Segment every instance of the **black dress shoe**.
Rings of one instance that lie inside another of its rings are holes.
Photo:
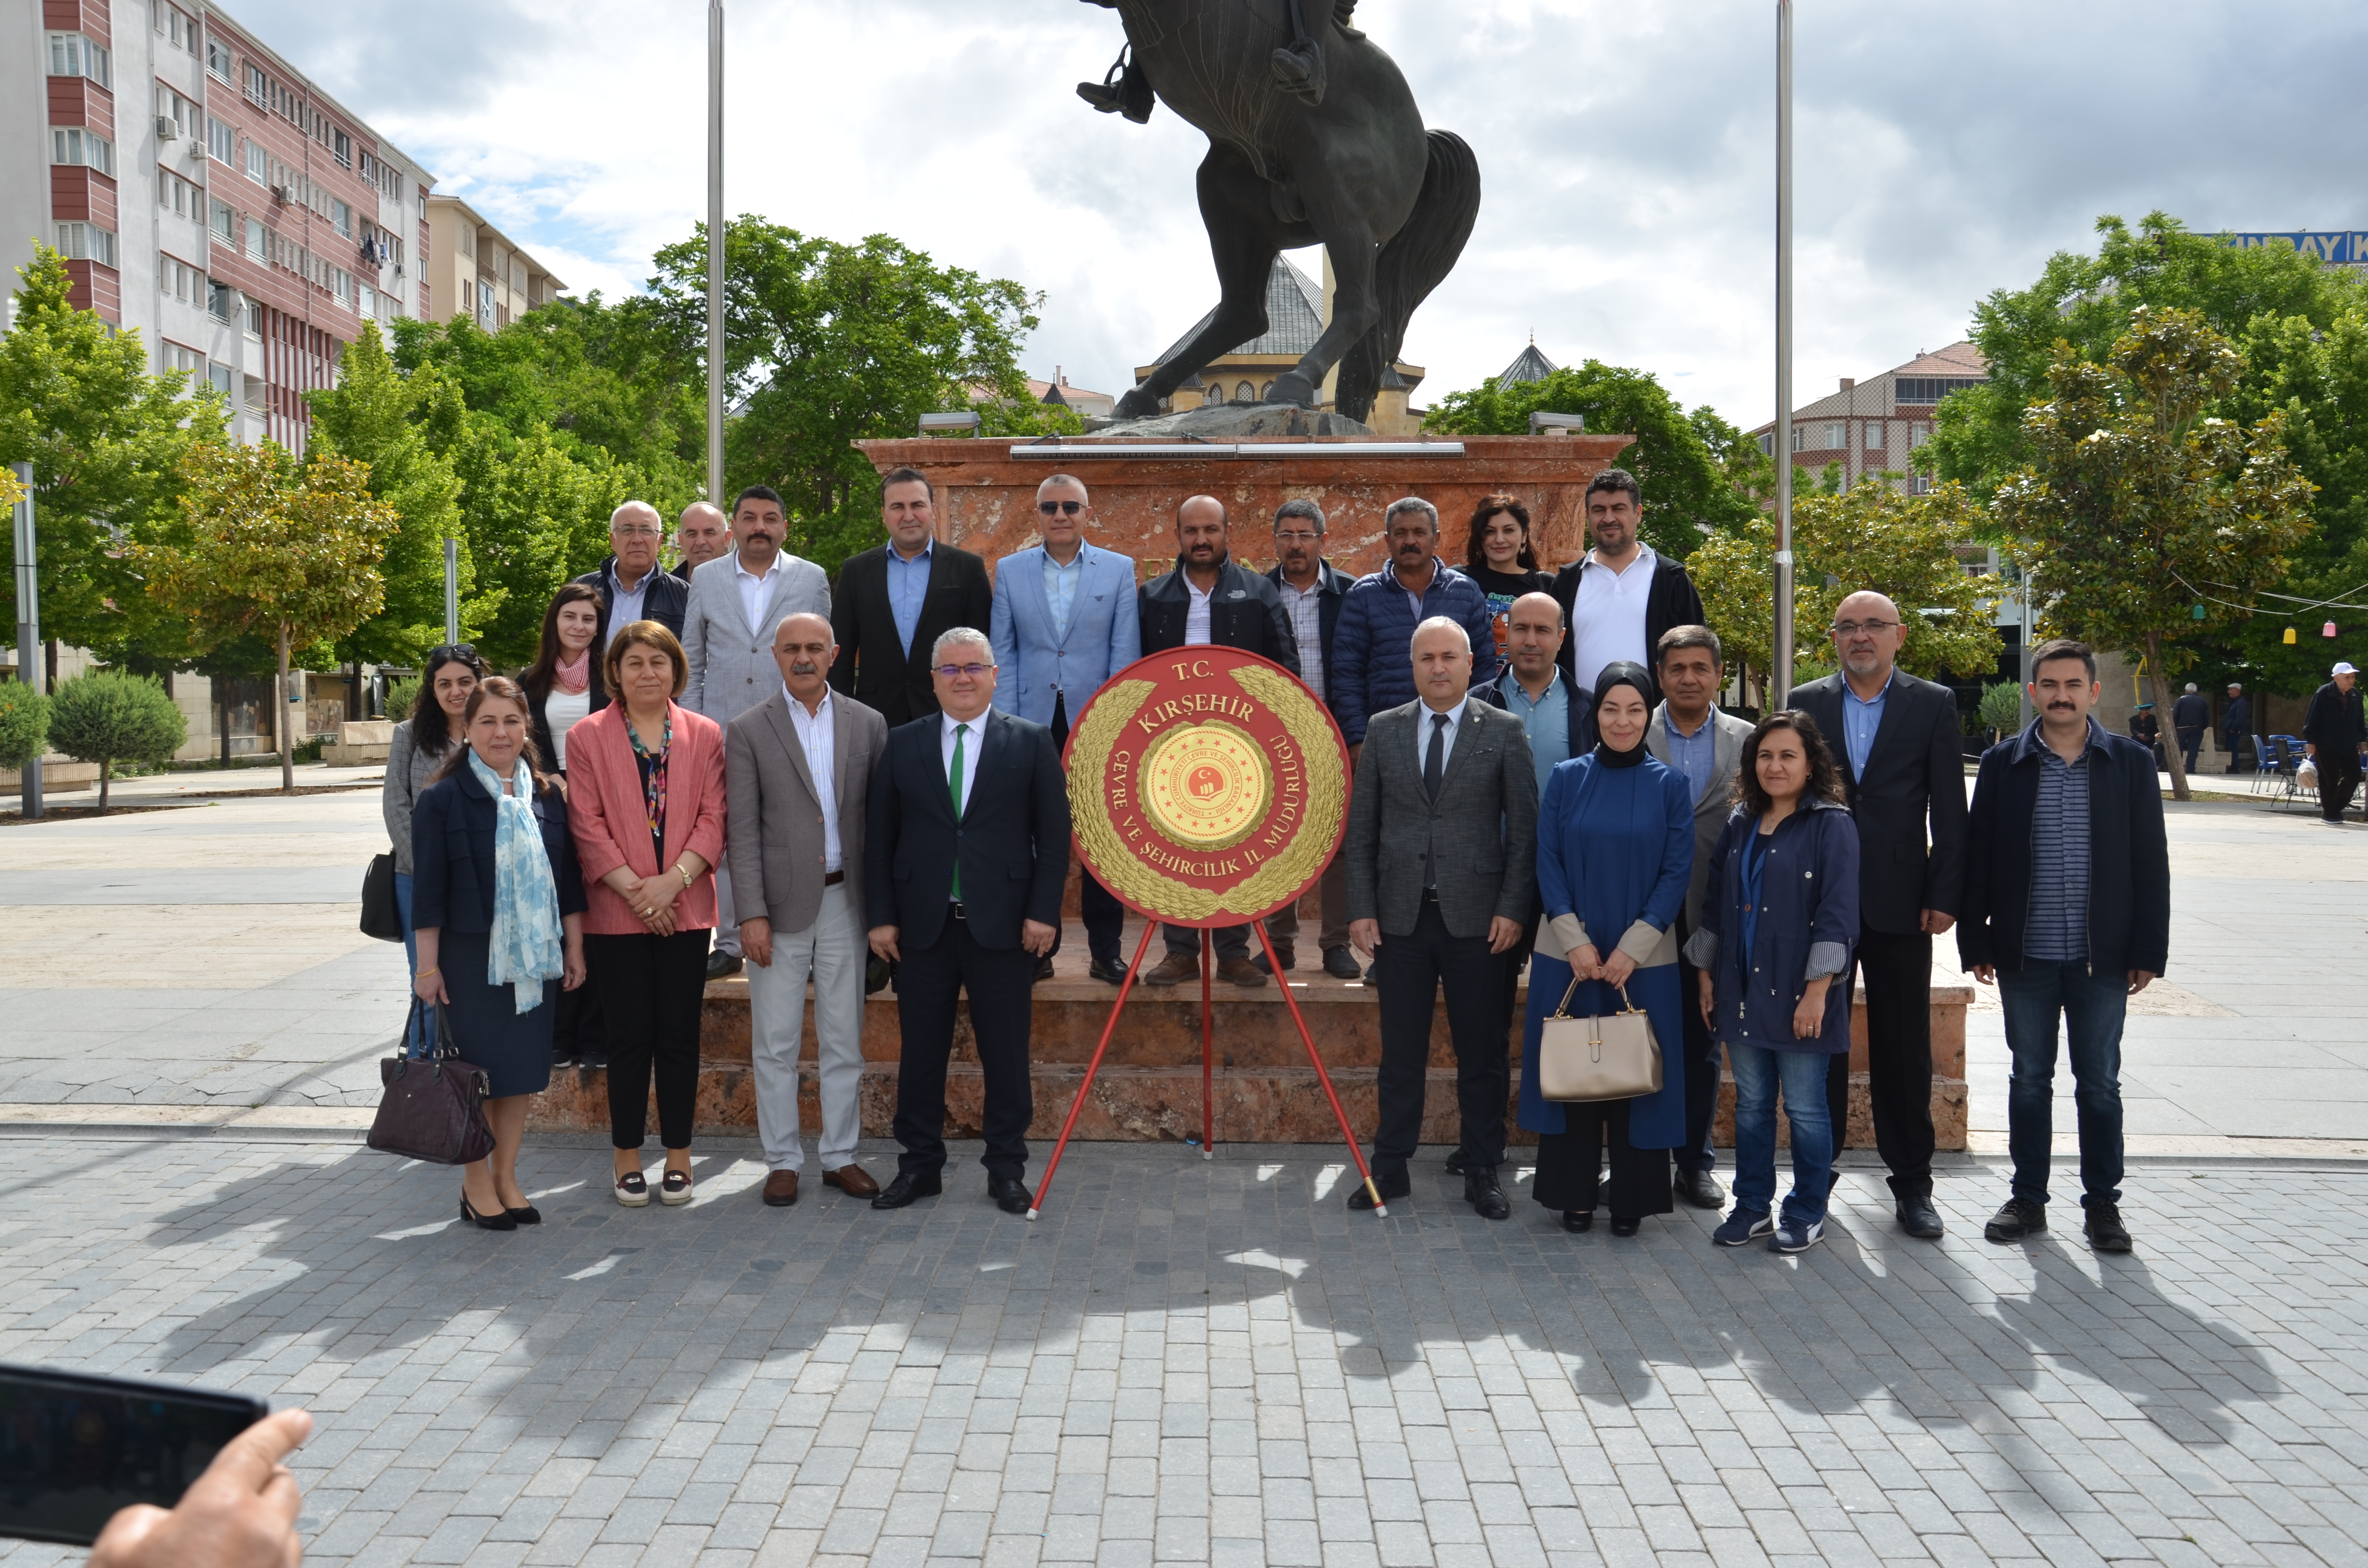
[[[1466,1174],[1466,1166],[1461,1147],[1448,1155],[1444,1163],[1445,1172],[1452,1176],[1463,1176]]]
[[[921,1198],[938,1196],[942,1192],[941,1179],[938,1175],[917,1176],[901,1172],[891,1183],[871,1200],[871,1207],[876,1210],[894,1210],[908,1206]]]
[[[605,1071],[609,1065],[607,1051],[603,1049],[586,1051],[580,1060],[580,1065],[585,1069]]]
[[[1610,1229],[1612,1235],[1623,1237],[1633,1237],[1638,1233],[1641,1226],[1641,1217],[1622,1217],[1614,1215],[1610,1221]]]
[[[1054,971],[1053,962],[1050,955],[1038,959],[1031,983],[1043,982],[1053,977]]]
[[[1090,961],[1088,972],[1093,979],[1115,985],[1123,983],[1126,974],[1126,965],[1114,959],[1095,959]]]
[[[1022,1181],[1015,1177],[1003,1177],[990,1176],[986,1184],[989,1195],[1002,1211],[1009,1214],[1025,1215],[1032,1206],[1032,1196]]]
[[[1899,1222],[1909,1235],[1920,1239],[1940,1239],[1944,1233],[1944,1224],[1930,1194],[1898,1197],[1896,1206],[1896,1213]]]
[[[535,1207],[530,1204],[518,1208],[505,1208],[504,1211],[517,1225],[540,1225],[542,1221],[542,1218]]]
[[[1382,1203],[1410,1197],[1410,1178],[1404,1169],[1388,1175],[1376,1175],[1372,1179],[1372,1187],[1378,1188]],[[1350,1189],[1347,1199],[1347,1206],[1353,1210],[1370,1210],[1376,1207],[1366,1184],[1360,1181]]]
[[[1491,1221],[1503,1221],[1509,1218],[1510,1206],[1493,1168],[1480,1168],[1468,1171],[1464,1178],[1464,1197],[1480,1217]]]
[[[1295,968],[1295,953],[1292,944],[1278,941],[1275,945],[1282,968],[1287,971]],[[1266,952],[1261,951],[1251,959],[1251,962],[1260,970],[1271,974],[1274,968],[1273,962]]]
[[[1563,1229],[1571,1233],[1583,1233],[1591,1231],[1594,1219],[1594,1211],[1590,1210],[1563,1211],[1559,1221]]]
[[[518,1221],[505,1210],[497,1210],[490,1213],[480,1213],[473,1210],[464,1192],[460,1200],[460,1217],[464,1223],[472,1223],[478,1228],[490,1231],[511,1232],[518,1229]]]
[[[1680,1169],[1676,1173],[1673,1182],[1673,1193],[1678,1199],[1698,1209],[1717,1211],[1725,1206],[1725,1195],[1724,1187],[1710,1171],[1688,1171]]]
[[[1361,971],[1350,950],[1344,947],[1326,949],[1323,955],[1323,970],[1330,977],[1344,980],[1355,980],[1360,978]]]
[[[744,966],[741,957],[718,949],[710,954],[704,971],[706,981],[712,982],[741,971]]]

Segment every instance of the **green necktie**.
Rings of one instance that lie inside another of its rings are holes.
[[[949,781],[952,809],[958,824],[962,813],[962,786],[967,724],[958,724]],[[959,847],[952,876],[951,896],[953,902],[960,903],[962,898],[959,862]]]

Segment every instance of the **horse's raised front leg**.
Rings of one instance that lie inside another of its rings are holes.
[[[1221,301],[1206,326],[1165,364],[1121,400],[1116,412],[1124,419],[1156,415],[1159,403],[1213,359],[1268,331],[1266,289],[1278,249],[1263,215],[1268,186],[1235,154],[1213,146],[1197,174],[1200,202],[1221,288]]]

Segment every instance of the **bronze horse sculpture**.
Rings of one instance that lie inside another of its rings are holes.
[[[1323,244],[1335,278],[1332,321],[1295,367],[1276,380],[1265,401],[1314,408],[1327,373],[1338,364],[1337,412],[1360,421],[1369,415],[1414,311],[1452,267],[1470,234],[1480,201],[1479,168],[1467,144],[1449,131],[1425,131],[1409,86],[1392,59],[1348,20],[1355,0],[1087,0],[1119,11],[1132,56],[1127,85],[1081,90],[1092,102],[1144,119],[1144,85],[1211,141],[1196,178],[1199,200],[1219,279],[1222,299],[1207,327],[1117,404],[1122,419],[1156,415],[1162,401],[1216,358],[1267,331],[1266,284],[1279,252]]]

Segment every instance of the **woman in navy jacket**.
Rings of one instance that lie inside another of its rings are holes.
[[[1798,1253],[1821,1239],[1837,1139],[1825,1090],[1830,1059],[1850,1050],[1850,957],[1859,937],[1860,845],[1834,758],[1807,714],[1787,710],[1770,715],[1748,737],[1735,789],[1737,803],[1713,851],[1701,925],[1685,953],[1701,971],[1698,1004],[1715,1036],[1725,1043],[1736,1088],[1735,1208],[1713,1236],[1720,1245],[1737,1246],[1767,1234],[1770,1250]],[[1775,1103],[1780,1084],[1790,1124],[1794,1181],[1779,1222],[1771,1214],[1775,1187]]]
[[[557,994],[581,986],[585,977],[581,929],[586,900],[573,849],[567,809],[558,786],[537,769],[528,699],[513,681],[491,676],[477,685],[464,710],[465,740],[414,806],[414,910],[419,964],[414,990],[424,1002],[443,1004],[458,1056],[487,1073],[491,1088],[485,1110],[496,1144],[488,1159],[464,1166],[461,1218],[484,1229],[508,1231],[541,1221],[520,1188],[515,1169],[529,1096],[548,1087]]]

